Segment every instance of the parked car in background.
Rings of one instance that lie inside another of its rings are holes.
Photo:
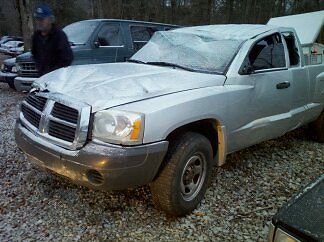
[[[127,60],[137,51],[145,45],[156,31],[173,29],[178,27],[178,26],[166,24],[126,20],[104,19],[96,19],[77,22],[67,26],[63,30],[67,35],[72,47],[74,58],[72,65],[96,64],[101,63],[123,62]],[[18,91],[29,90],[32,84],[39,76],[34,62],[31,53],[28,53],[17,57],[17,62],[18,76],[15,80],[15,85]]]
[[[11,47],[8,51],[8,55],[15,57],[23,53],[24,51],[24,43],[22,42],[20,43],[15,47]]]
[[[74,182],[95,189],[118,190],[150,183],[154,205],[171,215],[182,216],[191,212],[200,203],[208,187],[214,165],[224,165],[227,155],[260,142],[278,137],[301,126],[312,123],[311,128],[317,135],[316,140],[324,143],[324,64],[306,66],[302,53],[302,47],[294,29],[267,25],[216,25],[182,28],[169,31],[157,31],[149,42],[125,63],[72,66],[60,69],[43,76],[35,82],[34,89],[22,104],[20,115],[16,128],[16,143],[32,162],[69,178]]]
[[[324,241],[324,174],[315,181],[306,186],[300,193],[295,196],[286,204],[281,208],[273,218],[269,230],[269,242],[283,242],[281,241],[297,242]]]
[[[4,39],[5,40],[13,37],[10,36],[4,36],[0,37],[0,46],[3,41],[4,43]]]
[[[17,77],[17,70],[15,64],[15,62],[16,58],[12,58],[4,60],[1,66],[0,75],[0,82],[3,82],[8,84],[10,88],[11,88],[15,89],[14,82],[15,77]]]
[[[11,36],[7,35],[2,36],[0,37],[0,41],[3,39],[9,38]]]
[[[5,37],[1,38],[0,43],[0,47],[4,44],[8,42],[9,41],[23,41],[23,38],[22,37],[18,37],[4,36]]]
[[[24,50],[24,42],[20,41],[14,41],[12,40],[7,42],[0,47],[0,53],[6,54],[7,55],[16,56],[22,54]]]
[[[11,38],[13,37],[7,36],[3,36],[0,40],[0,48],[1,46],[1,45],[13,39]]]

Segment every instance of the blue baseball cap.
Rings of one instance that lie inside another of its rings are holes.
[[[34,15],[35,18],[44,18],[53,16],[53,13],[51,9],[48,5],[44,4],[40,5],[39,5],[35,8]]]

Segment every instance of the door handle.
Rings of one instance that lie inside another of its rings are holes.
[[[289,81],[285,81],[285,82],[280,83],[276,85],[277,90],[278,89],[282,89],[289,88],[291,84],[290,83]]]

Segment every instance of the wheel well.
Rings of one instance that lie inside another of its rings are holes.
[[[219,124],[218,120],[212,119],[204,119],[187,124],[176,129],[169,134],[166,139],[167,140],[172,144],[172,141],[176,139],[182,134],[188,132],[195,132],[204,135],[210,142],[212,146],[213,150],[213,154],[214,158],[217,154],[218,148],[218,131],[217,127]]]

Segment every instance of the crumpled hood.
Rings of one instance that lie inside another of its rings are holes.
[[[92,108],[93,112],[128,103],[172,93],[211,86],[216,86],[223,85],[225,80],[225,76],[219,75],[198,73],[167,67],[163,67],[131,63],[112,63],[108,64],[99,64],[72,66],[60,69],[43,76],[34,83],[34,87],[39,88],[41,92],[46,90],[52,93],[56,93],[65,95],[89,104]]]

